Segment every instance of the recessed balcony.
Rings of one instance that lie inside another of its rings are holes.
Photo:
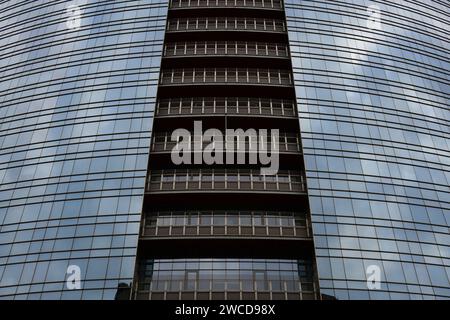
[[[283,44],[260,42],[234,41],[196,41],[194,42],[178,42],[166,44],[164,50],[164,57],[168,58],[175,57],[187,57],[218,56],[222,57],[227,56],[246,56],[257,57],[280,58],[289,59],[289,51],[287,46]]]
[[[176,149],[178,140],[172,140],[172,135],[169,131],[164,133],[158,133],[153,135],[151,151],[152,154],[157,153],[164,153],[171,152]],[[295,134],[291,133],[284,133],[279,134],[278,148],[280,153],[294,153],[299,154],[302,152],[301,141],[299,136]],[[192,150],[194,150],[194,141],[200,141],[201,137],[199,136],[194,136],[192,133],[190,144]],[[244,144],[245,150],[252,150],[250,143],[257,143],[254,141],[247,140],[244,142],[240,142]],[[204,141],[203,144],[208,145],[211,141]],[[266,145],[270,150],[270,142]],[[257,152],[257,147],[254,147],[255,151],[253,152]],[[230,139],[229,143],[232,144],[233,143]]]
[[[166,193],[187,193],[210,192],[228,193],[237,192],[242,194],[247,192],[252,193],[263,193],[306,194],[305,178],[301,172],[297,171],[282,170],[275,175],[262,175],[260,170],[242,169],[169,169],[167,170],[155,170],[151,171],[147,179],[147,192],[151,194]]]
[[[181,98],[159,99],[155,113],[156,117],[175,117],[184,116],[188,117],[193,116],[197,117],[214,116],[251,116],[291,118],[297,118],[296,108],[293,100],[283,99],[267,99],[257,98],[235,97],[193,97],[189,98]]]
[[[315,299],[317,295],[317,288],[314,278],[314,272],[311,259],[256,259],[252,258],[228,259],[221,258],[177,259],[154,259],[146,258],[140,260],[137,272],[138,276],[133,286],[134,290],[133,298],[140,300],[154,299],[175,300],[212,300],[216,299],[227,300],[292,300]]]
[[[160,86],[193,86],[212,85],[255,86],[293,87],[292,76],[290,72],[282,70],[278,70],[251,68],[190,68],[188,69],[173,69],[161,71]]]
[[[197,8],[245,8],[266,9],[283,10],[283,2],[280,0],[170,0],[170,9]]]
[[[298,212],[260,211],[213,211],[203,210],[201,211],[149,212],[144,215],[142,226],[141,239],[149,239],[169,237],[233,237],[237,238],[248,237],[256,238],[261,237],[265,238],[270,237],[282,237],[311,240],[311,233],[307,214]]]
[[[190,18],[173,18],[168,20],[167,29],[167,33],[184,32],[196,32],[229,31],[238,31],[272,33],[286,33],[286,25],[284,21],[279,19],[273,19],[250,17],[194,17]]]

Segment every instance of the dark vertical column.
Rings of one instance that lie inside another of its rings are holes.
[[[133,299],[313,299],[318,295],[315,279],[314,257],[300,136],[283,4],[279,1],[174,1],[170,5],[154,126],[139,249],[139,263],[135,277]],[[220,146],[219,140],[225,141],[227,130],[246,133],[240,144],[245,146],[242,163],[238,162],[237,146],[233,141],[234,149],[230,154],[233,162],[216,150],[214,163],[208,163],[206,151],[211,142],[205,140],[206,130],[215,130],[216,144]],[[173,155],[180,140],[188,141],[183,163],[174,162]],[[292,267],[288,273],[284,272],[285,263]],[[248,136],[253,133],[255,139],[249,143]],[[173,137],[174,131],[181,137],[178,141]],[[272,164],[274,171],[264,173]],[[265,148],[274,150],[266,155]],[[270,144],[274,140],[277,151]],[[264,141],[265,131],[269,135]]]

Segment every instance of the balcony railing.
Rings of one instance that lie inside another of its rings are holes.
[[[194,84],[198,85],[205,84],[227,84],[250,85],[286,86],[291,86],[293,85],[291,73],[287,71],[266,69],[246,68],[192,68],[188,69],[172,69],[162,71],[160,82],[161,85],[183,85]]]
[[[283,9],[283,4],[281,0],[170,0],[170,9],[185,8],[192,8],[229,7],[259,8],[270,9]]]
[[[192,192],[197,191],[214,191],[218,192],[227,191],[271,192],[294,193],[302,193],[306,192],[305,178],[299,171],[280,171],[275,175],[261,175],[260,170],[240,169],[196,169],[178,170],[172,169],[170,170],[159,170],[151,171],[147,180],[147,191],[151,193],[171,192],[176,191],[181,192],[188,191]]]
[[[242,97],[196,97],[192,98],[183,98],[161,99],[157,103],[156,116],[168,116],[191,115],[195,116],[200,115],[244,115],[275,116],[296,118],[297,116],[294,101],[290,100],[276,99],[246,98]]]
[[[250,281],[242,280],[225,281],[221,279],[216,280],[210,279],[189,281],[185,280],[171,279],[173,280],[159,280],[148,282],[142,282],[136,281],[134,285],[136,289],[133,299],[142,300],[210,300],[216,299],[225,300],[317,300],[315,282],[283,280]]]
[[[316,298],[317,288],[314,279],[314,272],[311,260],[307,259],[239,259],[203,258],[197,259],[193,258],[187,259],[161,259],[147,258],[138,262],[137,278],[133,285],[134,299],[192,299],[203,300],[218,299],[241,300],[254,299],[265,300],[312,299]]]
[[[178,42],[165,44],[164,57],[196,56],[232,55],[270,57],[285,58],[289,57],[288,46],[281,44],[257,42],[229,41],[204,41],[200,42]]]
[[[290,212],[272,212],[256,211],[252,212],[226,211],[191,211],[189,212],[153,212],[147,213],[144,217],[142,233],[142,237],[191,236],[233,236],[237,237],[241,236],[268,237],[289,237],[310,238],[309,223],[306,214]]]
[[[299,153],[302,151],[301,148],[300,137],[296,134],[281,132],[279,135],[279,142],[278,144],[279,152],[284,153]],[[170,152],[175,149],[178,142],[178,140],[172,141],[172,135],[169,131],[164,133],[159,133],[154,135],[152,141],[152,152]],[[256,145],[253,149],[251,144],[252,143],[258,143],[258,141],[252,141],[246,140],[245,142],[241,141],[240,143],[243,143],[245,150],[254,150],[256,153],[258,149]],[[190,142],[191,150],[194,150],[194,141],[200,141],[202,137],[191,134],[191,140]],[[234,142],[234,150],[237,150],[236,142],[229,139],[227,141],[232,147]],[[202,145],[207,145],[211,143],[211,140],[204,140]],[[271,141],[267,141],[267,149],[270,150]],[[222,139],[224,137],[219,137]]]
[[[269,19],[245,17],[202,17],[200,18],[173,18],[168,21],[167,30],[168,32],[187,31],[254,31],[267,32],[286,33],[286,26],[284,21],[276,19]]]

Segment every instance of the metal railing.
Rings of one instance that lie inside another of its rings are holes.
[[[286,33],[286,25],[283,20],[245,17],[196,17],[194,18],[173,18],[168,21],[167,28],[167,32],[188,31],[219,31],[223,30],[230,31],[236,30],[241,31],[260,31],[267,32]]]
[[[276,9],[283,9],[283,2],[280,0],[170,0],[170,9],[183,8],[222,7],[236,7],[253,8]]]
[[[226,211],[204,211],[199,212],[195,211],[179,212],[150,212],[143,216],[141,237],[189,236],[211,236],[215,235],[236,236],[289,237],[310,238],[310,232],[308,219],[307,215],[296,212],[272,212],[256,211],[252,212]]]
[[[156,116],[202,115],[250,115],[291,117],[296,119],[297,115],[294,100],[273,99],[249,98],[241,97],[195,97],[191,98],[180,98],[162,99],[158,100],[156,111]]]
[[[316,295],[315,283],[311,281],[271,280],[260,281],[256,280],[235,280],[229,281],[220,279],[214,280],[210,279],[200,280],[154,280],[149,282],[141,281],[136,281],[134,287],[136,288],[134,298],[137,299],[162,299],[167,300],[176,299],[186,299],[186,297],[191,297],[191,299],[211,299],[216,293],[220,294],[226,299],[236,300],[243,299],[258,299],[264,296],[264,299],[285,300],[292,300],[315,299]]]
[[[279,152],[284,153],[299,153],[302,151],[301,146],[301,141],[299,136],[295,134],[283,132],[280,132],[278,144]],[[172,133],[168,132],[164,132],[153,135],[152,142],[152,152],[169,152],[175,149],[179,139],[175,140],[172,140]],[[194,142],[202,140],[202,136],[194,136],[192,132],[190,142],[191,150],[194,150]],[[258,148],[250,149],[250,141],[246,140],[245,142],[242,142],[245,149],[243,150],[256,150],[253,152],[257,152]],[[234,142],[234,150],[237,150],[236,142],[235,141],[228,140],[229,145],[232,146]],[[267,149],[270,150],[271,141],[267,141]],[[211,141],[206,140],[202,143],[207,146]],[[252,141],[252,143],[257,143],[257,141]],[[222,135],[220,138],[223,139]]]
[[[190,68],[188,69],[171,69],[162,71],[160,82],[161,85],[192,84],[242,84],[240,85],[251,84],[277,86],[291,86],[293,85],[291,72],[282,70],[247,68]]]
[[[190,169],[182,170],[170,169],[168,170],[159,170],[151,171],[147,179],[147,191],[151,193],[178,191],[247,191],[262,192],[266,191],[292,193],[302,193],[306,192],[305,178],[299,171],[281,171],[274,175],[261,175],[260,170],[240,169]]]
[[[280,57],[285,58],[289,57],[288,47],[286,45],[274,43],[255,42],[233,41],[202,41],[200,42],[179,42],[169,43],[165,45],[164,54],[165,57],[192,56],[228,55],[246,55],[253,56],[276,57]]]

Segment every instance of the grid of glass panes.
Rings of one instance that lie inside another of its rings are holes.
[[[2,16],[0,23],[0,269],[0,299],[114,299],[120,285],[132,283],[147,168],[152,125],[168,6],[168,0],[143,0],[139,1],[3,1],[0,5]],[[82,285],[80,290],[70,290],[66,285],[70,265],[79,267]],[[80,7],[80,28],[72,28],[74,10],[68,10],[72,4]]]
[[[449,90],[448,57],[450,53],[447,38],[448,20],[444,13],[449,11],[448,3],[420,0],[412,2],[380,1],[372,9],[372,15],[379,9],[381,21],[371,20],[367,10],[374,2],[345,0],[327,2],[286,0],[285,4],[301,127],[302,142],[305,159],[321,293],[343,299],[450,299],[450,276],[449,272],[450,182]],[[369,290],[367,286],[367,272],[374,266],[380,269],[380,290]]]

